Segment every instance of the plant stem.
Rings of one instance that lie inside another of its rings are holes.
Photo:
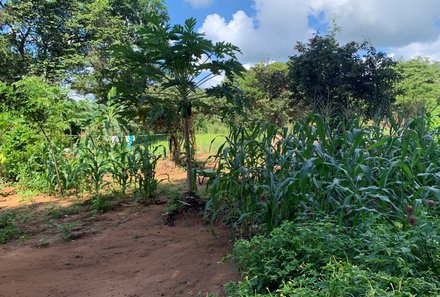
[[[61,182],[58,164],[56,157],[54,152],[52,143],[41,124],[42,123],[37,122],[38,124],[38,126],[42,132],[45,138],[49,145],[51,154],[53,159],[55,169],[57,180],[61,194],[65,193]]]

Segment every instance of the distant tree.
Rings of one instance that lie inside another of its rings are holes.
[[[394,85],[399,78],[398,74],[395,69],[395,62],[383,52],[378,51],[367,43],[350,42],[341,46],[337,41],[334,33],[324,36],[316,34],[306,43],[297,42],[296,48],[298,54],[291,57],[288,63],[289,67],[289,75],[291,83],[291,89],[296,99],[304,102],[314,112],[333,117],[346,117],[353,113],[362,114],[369,118],[379,115],[384,115],[390,111],[392,104],[395,100]]]
[[[287,64],[282,62],[277,62],[271,63],[261,62],[249,69],[243,76],[237,80],[237,85],[241,90],[248,107],[248,111],[243,115],[248,122],[265,121],[275,123],[281,126],[286,124],[292,118],[296,117],[298,113],[298,109],[294,108],[292,101],[292,94],[289,88],[289,73]]]
[[[403,110],[406,116],[414,116],[423,114],[427,111],[431,111],[440,104],[440,62],[434,62],[422,57],[418,57],[418,58],[406,61],[402,60],[397,62],[396,69],[403,79],[397,83],[396,86],[398,93],[397,102]]]

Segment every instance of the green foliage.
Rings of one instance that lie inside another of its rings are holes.
[[[305,110],[299,111],[301,105],[294,108],[290,106],[292,94],[289,89],[290,82],[287,63],[277,62],[275,63],[258,63],[242,75],[237,81],[238,86],[243,93],[246,108],[243,116],[235,115],[235,117],[240,117],[234,121],[243,123],[244,122],[252,123],[264,121],[273,123],[282,126],[286,125],[291,118],[304,114]]]
[[[49,156],[53,162],[56,173],[57,181],[57,185],[61,187],[60,175],[56,157],[57,145],[62,143],[59,138],[66,126],[64,125],[62,111],[64,107],[62,98],[63,99],[65,95],[60,88],[51,86],[42,79],[38,77],[27,77],[14,83],[10,87],[3,85],[3,97],[1,109],[20,120],[19,122],[26,131],[16,138],[12,132],[12,138],[8,139],[8,135],[11,131],[18,132],[14,127],[4,136],[8,141],[3,145],[8,152],[14,157],[24,158],[27,154],[23,152],[23,146],[31,145],[41,148],[42,143],[46,142],[47,152],[40,149],[40,154],[30,156],[35,156],[32,161],[26,160],[25,168],[20,168],[21,163],[14,164],[15,174],[21,173],[23,177],[33,177],[32,173],[39,171],[30,169],[31,166],[42,166],[40,161]],[[31,138],[35,133],[33,129],[41,133],[40,138]],[[8,176],[12,176],[12,167]],[[9,154],[6,154],[6,158],[9,159]],[[63,188],[57,188],[63,192]],[[44,142],[40,139],[44,137]]]
[[[440,62],[433,62],[419,57],[415,59],[407,61],[399,61],[395,67],[403,79],[397,83],[396,87],[399,93],[397,97],[397,102],[401,107],[406,117],[422,115],[428,111],[433,111],[436,106],[440,103]]]
[[[310,39],[307,44],[299,43],[295,47],[299,54],[292,57],[288,63],[291,87],[297,101],[305,103],[314,112],[325,116],[349,118],[355,113],[364,115],[369,118],[385,115],[389,112],[395,99],[393,84],[398,80],[398,75],[394,68],[395,62],[384,53],[365,43],[350,42],[344,45],[339,44],[334,33],[323,36],[317,34]]]
[[[406,205],[416,205],[431,199],[436,201],[440,199],[438,172],[439,165],[431,160],[438,160],[440,153],[439,142],[434,138],[436,131],[429,131],[429,118],[416,118],[399,127],[393,120],[389,122],[391,129],[375,124],[370,126],[363,123],[361,119],[356,117],[334,128],[317,116],[311,116],[296,123],[291,130],[278,131],[272,127],[257,126],[252,129],[233,128],[218,152],[219,162],[217,169],[217,178],[212,181],[207,209],[214,220],[221,216],[230,222],[244,234],[259,232],[263,228],[268,232],[285,220],[293,220],[303,214],[313,217],[323,212],[337,216],[340,224],[357,225],[370,213],[377,213],[387,220],[395,220],[407,225],[408,219],[405,214]]]
[[[110,165],[111,161],[109,158],[109,153],[106,149],[104,144],[99,143],[91,136],[87,136],[86,138],[80,147],[80,163],[83,168],[84,172],[87,177],[88,181],[93,188],[95,196],[98,196],[101,188],[104,182],[104,175],[110,172]]]
[[[140,69],[135,73],[141,73],[143,79],[150,77],[157,82],[158,87],[148,89],[147,98],[157,97],[162,100],[166,98],[169,102],[165,110],[170,110],[175,114],[179,114],[183,121],[183,130],[188,181],[187,189],[190,193],[193,189],[192,174],[190,134],[190,120],[194,107],[204,108],[201,99],[215,93],[229,89],[226,85],[208,90],[201,89],[206,83],[224,73],[229,80],[243,71],[243,67],[238,61],[236,55],[239,49],[231,44],[222,42],[214,43],[204,37],[204,35],[196,31],[196,20],[192,18],[185,21],[184,25],[164,26],[144,26],[138,31],[139,37],[138,47],[126,46],[119,48],[120,59],[126,61],[127,65],[133,65],[133,70]]]
[[[108,199],[108,198],[101,196],[96,196],[92,201],[92,206],[95,211],[101,213],[106,212],[112,209],[113,207]]]
[[[22,233],[17,223],[17,218],[15,213],[11,212],[7,211],[9,212],[1,212],[0,215],[0,244],[2,244],[10,240],[13,240],[19,238]]]
[[[48,216],[53,219],[61,219],[65,217],[77,214],[81,211],[82,208],[80,204],[76,203],[72,203],[74,204],[64,207],[59,205],[55,205],[48,210]]]
[[[234,248],[233,257],[245,276],[245,281],[230,288],[232,292],[227,296],[251,296],[252,292],[264,293],[268,291],[273,292],[274,296],[434,296],[440,291],[440,280],[438,276],[440,252],[438,223],[431,218],[409,229],[403,229],[401,224],[382,224],[371,215],[365,223],[354,228],[342,227],[330,219],[322,219],[300,223],[285,223],[271,232],[269,236],[257,236],[248,241],[244,240],[238,241]]]
[[[2,141],[0,148],[4,158],[2,163],[3,167],[2,174],[9,179],[16,179],[21,172],[35,171],[39,170],[38,161],[32,163],[28,161],[39,153],[39,146],[43,140],[35,131],[18,119],[15,119],[10,124],[15,124],[2,135]]]
[[[75,239],[78,235],[74,233],[74,229],[78,227],[78,223],[74,222],[70,223],[57,223],[51,222],[52,226],[57,228],[59,233],[59,234],[63,240],[67,240],[66,241]]]
[[[137,183],[139,192],[141,198],[136,200],[141,201],[147,199],[151,201],[151,202],[155,202],[157,191],[157,186],[163,180],[157,180],[155,176],[155,171],[158,160],[163,156],[165,157],[165,148],[160,146],[153,147],[150,142],[142,143],[140,140],[134,143],[135,146],[131,160],[133,160],[132,166],[132,173],[134,171],[133,175]],[[163,154],[157,154],[156,152],[161,149],[163,149]]]

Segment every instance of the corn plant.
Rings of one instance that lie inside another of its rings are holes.
[[[104,175],[110,172],[110,168],[111,160],[109,156],[109,152],[106,150],[105,146],[101,146],[92,136],[88,135],[80,148],[81,152],[80,157],[80,161],[83,167],[89,182],[93,189],[96,196],[98,196],[101,188],[104,183]]]
[[[390,119],[389,127],[375,123],[366,123],[358,116],[337,125],[331,125],[318,116],[313,115],[303,120],[296,122],[290,130],[278,130],[270,126],[260,125],[251,129],[233,128],[218,152],[219,164],[217,168],[217,178],[212,181],[210,198],[206,206],[214,220],[221,214],[246,231],[246,232],[263,225],[268,232],[285,220],[293,220],[299,216],[313,217],[323,213],[335,215],[341,224],[358,224],[371,213],[378,213],[388,220],[400,220],[405,224],[409,223],[405,209],[407,205],[415,205],[428,200],[440,200],[440,168],[438,162],[440,155],[439,143],[436,137],[438,131],[429,131],[428,118],[416,118],[406,122],[400,122]],[[280,138],[277,144],[273,143],[275,138]]]
[[[113,149],[111,154],[112,160],[111,167],[110,171],[114,180],[116,181],[120,188],[123,196],[125,196],[127,188],[130,186],[134,172],[133,164],[130,161],[134,159],[129,157],[134,153],[128,148],[126,140],[121,140],[113,146]]]
[[[158,184],[164,180],[156,180],[156,168],[158,160],[163,156],[165,156],[165,148],[162,146],[153,147],[148,141],[141,139],[137,139],[134,144],[133,150],[128,157],[129,171],[131,178],[134,179],[138,193],[138,200],[148,199],[152,202],[155,202],[157,189]],[[161,149],[163,149],[163,154],[156,154]]]
[[[44,173],[50,189],[54,190],[59,187],[66,190],[75,189],[79,191],[82,183],[84,182],[85,177],[84,168],[79,159],[79,150],[75,146],[72,150],[64,151],[57,150],[55,155],[58,160],[58,166],[60,178],[59,181],[56,176],[55,165],[51,158],[47,158],[46,163],[45,171]],[[61,186],[58,185],[58,182],[61,182]]]

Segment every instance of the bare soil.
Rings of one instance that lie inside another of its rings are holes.
[[[56,220],[50,218],[47,211],[55,205],[67,207],[77,200],[72,197],[64,200],[44,195],[24,199],[12,188],[4,188],[0,193],[0,212],[14,211],[28,218],[22,225],[27,234],[24,238],[0,245],[0,297],[79,297],[90,296],[97,297],[124,296],[128,297],[183,296],[208,296],[208,294],[222,294],[222,285],[230,280],[239,280],[239,274],[230,262],[222,263],[222,258],[230,252],[233,244],[232,235],[229,230],[204,223],[199,214],[191,213],[179,215],[173,228],[164,224],[163,211],[166,204],[145,206],[133,202],[129,199],[121,200],[112,211],[102,214],[93,213],[86,207],[79,213],[65,216]],[[159,164],[158,175],[169,173],[171,184],[179,190],[184,183],[185,172],[164,161]],[[74,240],[63,240],[63,226],[67,226],[65,230]],[[161,200],[165,200],[166,196],[161,196]]]

